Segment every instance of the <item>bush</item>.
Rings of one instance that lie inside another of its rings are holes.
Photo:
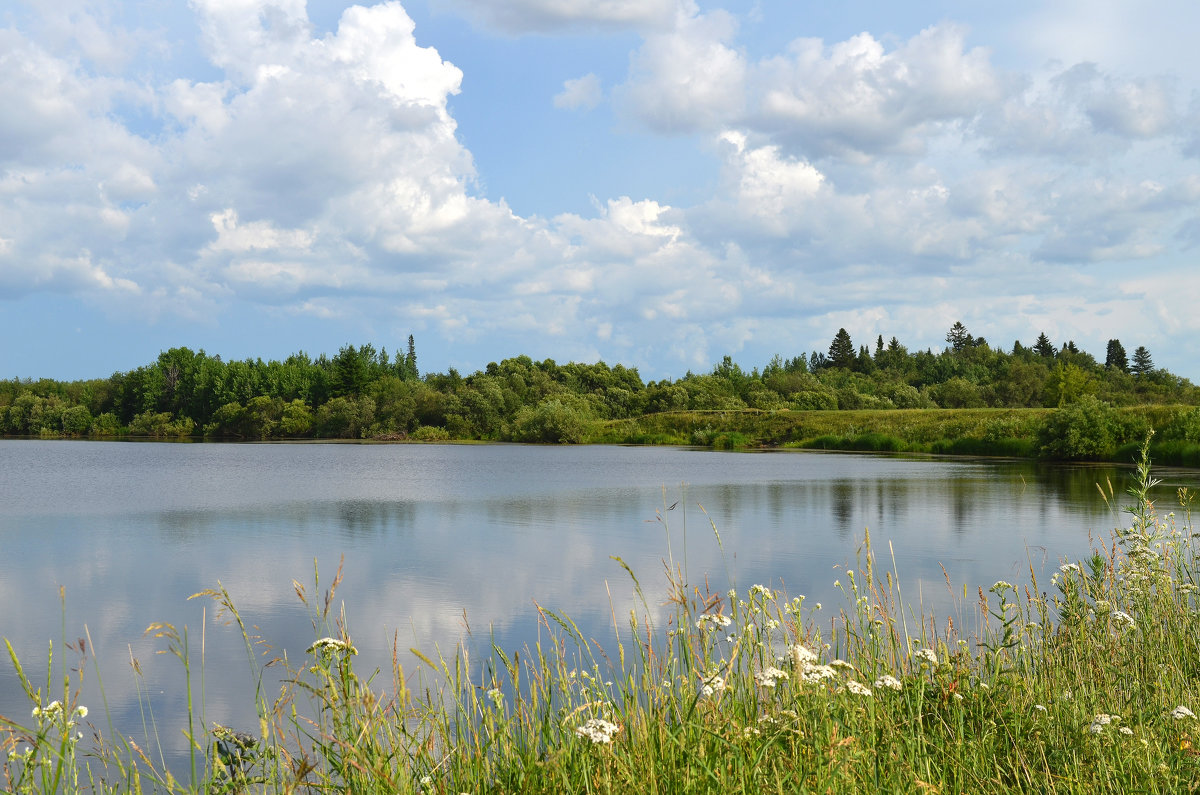
[[[444,441],[449,440],[450,436],[449,432],[445,428],[434,426],[418,426],[410,435],[410,439],[417,441],[429,442]]]
[[[557,399],[547,399],[538,404],[536,408],[523,407],[516,415],[511,435],[515,441],[549,443],[581,443],[588,429],[588,419],[578,408],[568,405]]]
[[[1112,456],[1119,443],[1123,441],[1123,424],[1112,407],[1090,395],[1084,395],[1074,403],[1055,410],[1046,419],[1038,434],[1038,450],[1043,457],[1062,460],[1079,459],[1103,459]]]

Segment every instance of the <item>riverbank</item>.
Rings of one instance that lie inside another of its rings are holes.
[[[727,591],[676,567],[667,548],[667,609],[628,572],[637,609],[614,619],[609,637],[586,637],[566,615],[538,607],[541,643],[517,650],[494,647],[489,659],[471,659],[462,651],[406,653],[397,647],[391,670],[374,675],[357,670],[354,640],[337,606],[340,577],[297,588],[317,631],[311,646],[275,652],[280,689],[259,688],[257,726],[224,727],[205,723],[202,684],[187,694],[193,755],[185,769],[167,769],[158,753],[112,732],[100,700],[79,702],[81,677],[92,677],[91,640],[53,649],[44,680],[40,663],[10,656],[29,700],[29,711],[3,720],[0,735],[8,792],[83,791],[426,792],[655,792],[935,791],[1184,792],[1200,778],[1200,734],[1193,711],[1200,711],[1200,637],[1190,492],[1180,490],[1179,516],[1149,502],[1150,471],[1143,460],[1127,518],[1115,514],[1119,496],[1107,491],[1119,529],[1091,556],[1064,562],[1047,581],[960,583],[962,599],[942,616],[923,613],[917,584],[903,579],[892,554],[863,539],[856,562],[829,573],[845,601],[824,606],[761,584]],[[151,633],[188,671],[192,684],[204,682],[203,640],[161,623]],[[255,681],[265,682],[258,632],[221,587],[200,594],[241,630]],[[671,538],[671,511],[657,517]]]
[[[726,449],[770,447],[859,451],[879,451],[1085,460],[1127,463],[1133,461],[1147,432],[1153,430],[1152,459],[1163,465],[1200,467],[1200,411],[1190,406],[1144,406],[1108,407],[1093,400],[1060,409],[909,409],[834,411],[755,411],[666,412],[597,424],[584,441],[593,443],[695,445]]]

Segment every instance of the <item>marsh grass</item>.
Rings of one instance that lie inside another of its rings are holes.
[[[765,585],[715,587],[689,579],[685,556],[675,560],[667,507],[657,515],[668,541],[665,603],[652,605],[636,575],[621,561],[639,605],[626,616],[613,615],[611,637],[588,638],[568,616],[538,606],[539,641],[512,653],[494,644],[487,659],[472,661],[465,647],[408,657],[395,642],[389,671],[361,677],[345,614],[336,606],[340,572],[322,593],[317,572],[311,590],[295,582],[297,596],[311,611],[316,641],[299,657],[261,655],[265,642],[247,627],[228,593],[220,587],[202,594],[243,638],[255,682],[258,726],[247,732],[204,722],[203,703],[191,699],[196,652],[186,632],[161,623],[150,629],[189,672],[189,770],[178,774],[130,740],[88,724],[90,745],[80,739],[80,693],[89,644],[71,645],[80,662],[68,672],[52,647],[44,687],[34,687],[10,646],[9,655],[35,713],[30,721],[2,718],[5,787],[14,792],[80,791],[453,793],[716,792],[1185,792],[1200,787],[1200,640],[1191,491],[1179,489],[1180,514],[1160,512],[1149,497],[1153,481],[1145,445],[1125,522],[1085,560],[1064,562],[1045,583],[1031,565],[1027,583],[997,582],[958,599],[946,617],[917,613],[908,601],[890,549],[881,555],[868,536],[835,583],[845,602],[834,610]],[[1119,498],[1107,482],[1099,487],[1116,517]],[[722,542],[711,521],[712,543]]]

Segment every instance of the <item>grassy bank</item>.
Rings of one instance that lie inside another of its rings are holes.
[[[1141,441],[1151,429],[1157,434],[1150,455],[1162,465],[1200,466],[1200,434],[1190,426],[1200,418],[1194,406],[1144,406],[1110,407],[1095,402],[1064,409],[921,409],[830,411],[758,411],[666,412],[595,425],[586,441],[594,443],[699,445],[725,449],[766,447],[1001,456],[1129,462],[1136,460]]]
[[[1200,787],[1200,633],[1190,491],[1179,490],[1179,515],[1161,510],[1147,499],[1153,479],[1144,456],[1126,516],[1108,541],[1087,560],[1064,562],[1049,580],[972,588],[949,616],[916,615],[891,557],[865,537],[856,562],[837,575],[844,604],[826,607],[764,586],[707,588],[708,577],[690,581],[667,553],[666,622],[654,623],[659,594],[647,594],[629,571],[641,608],[614,620],[610,638],[586,638],[569,618],[542,608],[543,643],[517,652],[496,648],[489,659],[471,663],[462,652],[446,656],[417,653],[415,670],[396,653],[391,672],[364,677],[332,584],[297,592],[311,607],[318,637],[305,654],[292,656],[280,690],[258,695],[259,726],[238,730],[204,725],[191,698],[193,755],[187,770],[165,770],[155,754],[106,729],[104,716],[79,704],[79,678],[35,684],[9,648],[32,712],[0,721],[6,788],[15,792],[79,791],[456,793],[715,792],[1183,792]],[[195,677],[186,630],[156,624],[151,630]],[[263,679],[250,631],[225,592],[206,592],[242,631],[256,682]]]

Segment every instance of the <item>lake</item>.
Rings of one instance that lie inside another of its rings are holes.
[[[7,608],[0,633],[10,640],[35,682],[44,682],[46,645],[90,633],[114,723],[140,739],[144,705],[152,707],[168,757],[179,758],[185,700],[179,663],[143,632],[152,621],[187,626],[195,660],[204,641],[204,719],[253,730],[253,684],[242,640],[207,600],[187,597],[221,583],[232,596],[247,624],[258,627],[273,651],[299,659],[315,637],[310,612],[296,597],[293,580],[312,588],[315,564],[324,590],[343,560],[344,580],[338,591],[363,670],[387,666],[392,645],[450,652],[461,638],[478,653],[494,638],[504,648],[514,650],[537,637],[535,602],[571,616],[588,635],[610,638],[614,612],[621,623],[636,604],[631,580],[611,557],[622,558],[636,573],[659,620],[666,616],[664,558],[686,567],[689,582],[723,591],[763,583],[825,604],[826,615],[842,603],[832,583],[854,558],[867,527],[881,562],[890,568],[889,540],[907,601],[940,614],[953,609],[948,577],[956,594],[1004,579],[1015,582],[1088,553],[1090,532],[1102,537],[1125,518],[1106,507],[1095,485],[1110,480],[1123,497],[1130,471],[1114,467],[793,452],[732,453],[673,448],[346,444],[215,444],[4,440],[0,442],[0,593]],[[30,709],[6,660],[0,667],[0,714],[26,718]],[[1200,474],[1161,471],[1160,501],[1171,504],[1176,486],[1200,487]],[[89,668],[82,700],[101,724],[103,711],[94,672]],[[402,661],[411,672],[417,660],[405,650]],[[136,658],[145,677],[133,676],[130,658]]]

